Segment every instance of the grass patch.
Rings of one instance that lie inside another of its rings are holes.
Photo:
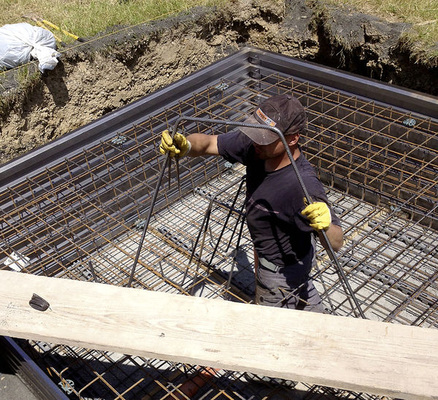
[[[2,0],[2,11],[0,15],[0,26],[7,24],[23,22],[36,23],[23,16],[36,16],[49,21],[61,28],[80,37],[90,37],[104,31],[109,27],[120,25],[136,25],[148,21],[163,18],[187,10],[196,6],[213,6],[222,4],[227,0],[84,0]],[[52,29],[61,39],[67,43],[73,40]]]

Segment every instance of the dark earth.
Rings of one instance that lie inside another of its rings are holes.
[[[284,1],[262,0],[236,0],[219,9],[209,8],[197,8],[164,21],[147,23],[136,27],[117,27],[96,37],[88,38],[86,43],[78,43],[60,49],[62,56],[56,68],[43,74],[35,72],[27,85],[20,84],[20,71],[12,70],[0,78],[0,165],[47,143],[106,114],[143,97],[246,46],[251,46],[326,65],[433,95],[438,95],[438,69],[436,61],[427,63],[415,54],[403,38],[403,32],[410,28],[406,24],[384,20],[349,9],[325,5],[324,0],[288,0]],[[36,62],[31,67],[37,72]]]

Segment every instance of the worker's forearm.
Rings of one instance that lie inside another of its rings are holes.
[[[342,248],[343,242],[343,232],[341,227],[337,225],[333,224],[330,224],[329,228],[325,231],[328,239],[332,248],[334,251],[338,251]],[[323,242],[322,240],[322,244],[325,245]],[[322,236],[321,234],[320,237]]]
[[[190,152],[187,154],[192,157],[206,155],[218,155],[217,136],[213,135],[200,134],[196,133],[197,134],[192,134],[187,136],[187,140],[190,142],[191,146]]]

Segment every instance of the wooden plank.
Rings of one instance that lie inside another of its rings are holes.
[[[42,277],[0,270],[0,335],[78,346],[238,371],[246,371],[269,376],[369,393],[409,399],[438,398],[438,330],[350,318],[281,309],[162,293],[95,283]],[[50,303],[50,308],[45,311],[37,311],[28,304],[34,292]]]

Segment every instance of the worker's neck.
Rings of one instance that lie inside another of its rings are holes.
[[[286,166],[291,164],[291,162],[287,152],[284,152],[284,153],[275,158],[267,159],[265,162],[265,170],[268,172],[272,172],[280,169]],[[299,147],[297,146],[292,147],[294,148],[290,148],[293,159],[295,160],[299,157],[301,153]]]

